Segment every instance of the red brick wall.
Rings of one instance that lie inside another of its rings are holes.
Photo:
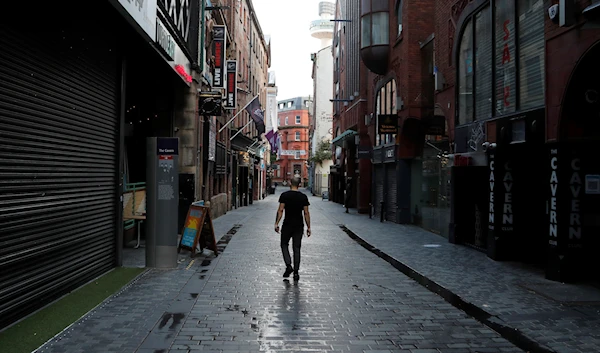
[[[293,167],[296,163],[302,166],[302,174],[303,178],[308,178],[308,168],[305,162],[308,161],[310,147],[309,142],[309,125],[310,121],[309,110],[290,110],[278,112],[278,117],[281,123],[278,128],[281,135],[282,149],[287,150],[303,150],[307,153],[296,160],[294,156],[282,156],[275,164],[280,165],[281,177],[274,176],[276,181],[289,180],[293,177]],[[301,124],[296,124],[295,118],[299,115],[301,118]],[[300,141],[295,140],[296,132],[300,132]],[[288,117],[288,126],[285,125],[285,117]],[[287,176],[287,172],[292,173]]]
[[[557,141],[560,137],[560,122],[563,99],[571,76],[581,56],[596,43],[600,41],[600,29],[581,29],[585,19],[581,17],[577,18],[577,24],[567,28],[563,28],[546,17],[545,35],[546,40],[546,141]],[[575,13],[580,13],[583,9],[591,4],[591,0],[577,0]],[[547,8],[558,1],[547,0],[544,7]]]

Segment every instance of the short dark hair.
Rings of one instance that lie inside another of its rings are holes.
[[[301,178],[299,177],[293,177],[291,180],[291,182],[292,186],[299,187],[301,183]]]

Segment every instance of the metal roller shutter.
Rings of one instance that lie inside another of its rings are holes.
[[[377,218],[381,216],[381,203],[384,199],[384,174],[385,170],[383,164],[379,164],[374,166],[375,174],[375,198],[373,208],[374,206],[374,214]]]
[[[397,195],[398,191],[397,186],[397,163],[390,163],[386,165],[386,174],[387,179],[386,192],[386,221],[398,222],[397,217]]]
[[[102,45],[99,36],[88,35],[86,44],[68,47],[69,32],[54,32],[27,34],[23,31],[11,31],[0,24],[0,134],[0,328],[114,267],[115,257],[117,210],[116,199],[118,172],[117,64],[115,52]],[[80,41],[84,32],[76,32]]]

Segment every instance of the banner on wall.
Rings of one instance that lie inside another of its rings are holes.
[[[215,25],[213,31],[213,53],[215,60],[213,71],[213,87],[218,88],[225,88],[225,74],[226,67],[225,63],[226,45],[226,26],[219,25]]]
[[[226,94],[224,106],[225,109],[235,109],[237,104],[237,60],[227,60],[226,63],[227,71],[226,90]]]

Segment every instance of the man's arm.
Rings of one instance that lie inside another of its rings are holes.
[[[285,204],[280,202],[276,217],[275,226],[275,230],[278,234],[279,232],[279,225],[278,225],[281,220],[282,219],[285,206]]]
[[[307,235],[309,238],[311,234],[310,217],[309,206],[304,206],[304,219],[307,226]]]

